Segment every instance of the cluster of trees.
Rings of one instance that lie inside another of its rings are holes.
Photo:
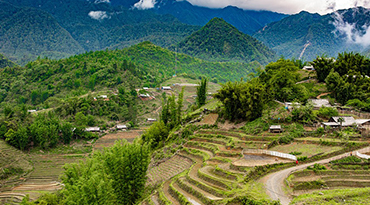
[[[78,163],[66,164],[64,167],[65,171],[61,178],[65,187],[58,195],[46,195],[34,202],[29,202],[27,198],[23,201],[23,205],[46,204],[73,204],[77,205],[82,204],[134,204],[138,201],[145,191],[145,184],[147,180],[147,172],[150,161],[150,148],[147,144],[129,143],[125,140],[116,142],[114,146],[106,149],[102,152],[97,151],[90,157],[85,160]]]
[[[10,144],[23,150],[31,145],[43,148],[53,147],[61,141],[68,145],[73,138],[88,138],[95,137],[90,134],[83,131],[88,126],[100,126],[105,127],[105,121],[130,121],[135,126],[138,113],[137,105],[138,101],[137,94],[135,90],[126,91],[125,87],[120,87],[118,95],[112,95],[109,100],[99,99],[95,99],[89,95],[84,98],[70,98],[63,101],[56,98],[49,99],[48,102],[57,106],[54,110],[34,115],[28,112],[28,106],[24,105],[19,105],[14,108],[9,104],[5,105],[3,110],[4,118],[0,118],[0,138],[4,139]]]
[[[266,94],[266,89],[264,84],[257,78],[247,82],[244,82],[243,80],[235,82],[228,82],[222,85],[222,88],[214,96],[222,102],[224,107],[222,113],[225,118],[233,121],[236,120],[253,120],[261,117],[264,106],[268,98]]]
[[[298,72],[299,70],[299,66],[302,66],[302,62],[295,60],[291,60],[282,58],[277,61],[271,63],[267,65],[265,71],[260,75],[260,79],[266,86],[266,90],[271,97],[282,102],[290,101],[288,102],[296,101],[305,102],[310,96],[309,90],[305,86],[301,84],[295,84],[302,78]]]
[[[40,148],[44,149],[56,146],[60,142],[67,144],[69,144],[73,138],[85,138],[89,139],[95,137],[93,134],[84,132],[84,126],[77,126],[65,120],[61,120],[55,112],[41,113],[34,115],[30,114],[25,106],[21,106],[15,108],[5,107],[4,110],[5,118],[0,119],[0,139],[4,139],[6,142],[15,147],[23,150],[32,146],[39,146]]]
[[[340,53],[336,59],[331,58],[327,58],[324,56],[316,58],[313,62],[313,64],[316,70],[319,82],[326,82],[328,91],[330,91],[332,96],[341,104],[347,104],[363,110],[370,111],[370,93],[369,89],[370,83],[370,60],[357,53],[348,53]]]

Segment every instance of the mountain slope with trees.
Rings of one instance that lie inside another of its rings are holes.
[[[79,45],[65,29],[61,27],[55,19],[49,14],[43,11],[31,8],[19,8],[4,2],[0,2],[0,52],[4,53],[9,59],[18,63],[25,62],[34,59],[38,56],[47,56],[53,58],[64,58],[71,55],[83,52],[83,48]]]
[[[370,21],[369,15],[369,10],[361,7],[343,10],[342,10],[322,16],[318,14],[313,14],[303,11],[298,14],[292,15],[281,20],[270,24],[253,35],[255,37],[277,52],[277,54],[289,58],[299,58],[302,52],[305,51],[301,57],[305,60],[312,60],[316,58],[316,56],[325,54],[329,56],[335,56],[337,53],[347,51],[361,51],[365,49],[366,45],[365,46],[348,39],[353,37],[340,32],[337,28],[343,27],[346,22],[349,25],[354,25],[354,28],[359,36],[363,35],[366,31],[367,26]]]
[[[184,53],[207,60],[218,61],[231,61],[248,62],[257,61],[261,63],[266,64],[275,57],[275,53],[256,39],[248,35],[241,32],[231,25],[222,19],[218,18],[214,18],[202,28],[172,48]]]

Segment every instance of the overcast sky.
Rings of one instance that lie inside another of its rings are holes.
[[[290,14],[298,13],[303,10],[313,13],[318,12],[316,13],[324,14],[332,12],[334,10],[349,8],[357,6],[370,7],[370,0],[187,0],[194,5],[195,5],[213,8],[222,8],[231,5],[236,6],[243,9],[254,10],[267,10]]]

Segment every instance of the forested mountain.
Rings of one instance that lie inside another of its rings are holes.
[[[13,67],[17,65],[11,61],[1,54],[0,55],[0,68],[11,67]]]
[[[222,19],[218,18],[214,18],[198,31],[179,43],[176,48],[172,47],[172,49],[178,49],[178,51],[197,57],[208,60],[217,61],[231,61],[248,62],[257,61],[261,63],[266,64],[275,57],[275,53],[256,39],[248,35],[241,32],[231,25]]]
[[[370,22],[369,10],[361,7],[343,10],[322,16],[318,14],[313,14],[303,11],[298,14],[287,17],[278,22],[274,22],[257,32],[254,36],[255,37],[277,52],[278,55],[282,55],[288,58],[294,57],[297,58],[301,57],[305,60],[313,60],[316,56],[324,54],[331,56],[335,56],[338,52],[349,51],[363,51],[369,44],[365,42],[364,36]]]
[[[56,58],[63,58],[74,54],[83,52],[83,48],[77,43],[65,29],[61,27],[55,19],[49,14],[43,11],[31,8],[19,8],[5,2],[0,2],[0,52],[5,54],[13,61],[19,63],[28,61],[34,59],[38,56],[46,56]]]
[[[2,11],[0,21],[1,26],[0,32],[5,36],[0,39],[7,42],[2,51],[6,56],[10,56],[18,63],[23,64],[32,59],[36,59],[35,56],[26,57],[22,58],[24,54],[28,54],[30,52],[34,55],[48,56],[54,58],[59,58],[87,51],[101,50],[108,48],[122,48],[142,41],[149,40],[158,45],[164,46],[168,46],[179,41],[183,38],[189,35],[200,27],[183,24],[174,17],[169,15],[158,15],[150,11],[133,10],[122,7],[113,7],[107,3],[97,3],[96,1],[74,0],[42,0],[38,1],[24,0],[3,0],[0,8]],[[27,50],[14,54],[14,48],[20,49],[24,47],[27,49],[32,49],[33,53]],[[11,13],[18,10],[23,12]],[[29,22],[38,22],[33,25]],[[8,27],[11,22],[12,28]],[[33,7],[33,9],[25,7]]]
[[[262,28],[268,24],[272,22],[278,21],[287,16],[288,15],[267,11],[259,11],[243,10],[239,8],[233,6],[229,6],[222,9],[214,9],[196,6],[193,5],[187,1],[165,0],[161,0],[163,1],[158,1],[153,10],[159,14],[170,14],[174,16],[184,23],[192,25],[198,25],[203,26],[214,17],[218,17],[223,19],[234,26],[239,30],[244,33],[252,35],[258,30]]]

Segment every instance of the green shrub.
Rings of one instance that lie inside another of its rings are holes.
[[[307,156],[303,156],[301,157],[297,157],[297,160],[301,162],[306,161],[308,159]]]
[[[294,151],[295,152],[290,152],[289,154],[297,156],[302,154],[302,152],[298,152]]]
[[[358,158],[355,156],[348,156],[350,157],[346,157],[341,159],[331,161],[330,163],[335,164],[350,163],[361,163],[362,161],[362,159]]]

